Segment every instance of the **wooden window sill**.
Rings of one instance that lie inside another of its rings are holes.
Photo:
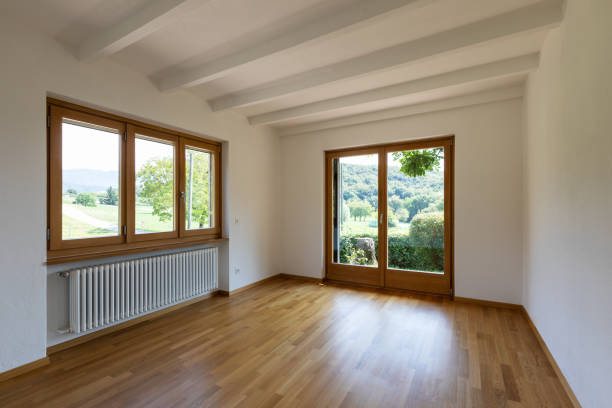
[[[50,265],[66,263],[78,261],[141,253],[192,246],[208,244],[218,242],[229,241],[228,237],[194,237],[186,239],[171,239],[161,240],[157,242],[138,242],[118,245],[105,248],[83,248],[64,250],[47,250],[47,256],[46,265]]]

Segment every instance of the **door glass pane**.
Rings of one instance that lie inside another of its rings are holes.
[[[65,118],[62,123],[62,240],[115,236],[120,235],[120,137],[117,130],[71,120]]]
[[[444,148],[421,149],[388,153],[387,208],[388,220],[388,268],[444,274]]]
[[[214,207],[213,182],[214,178],[213,169],[213,156],[210,152],[190,147],[185,148],[185,189],[186,193],[185,198],[185,228],[188,230],[194,230],[214,227],[213,218]]]
[[[175,174],[174,151],[174,145],[169,142],[137,135],[135,139],[135,170],[136,174],[135,227],[136,234],[152,233],[174,231],[175,201],[174,180]]]
[[[340,264],[350,264],[376,267],[378,263],[378,154],[365,155],[344,157],[333,159],[332,192],[333,251],[333,262]]]

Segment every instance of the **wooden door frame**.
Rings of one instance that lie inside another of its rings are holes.
[[[380,258],[384,255],[380,249],[380,237],[383,231],[383,227],[386,223],[386,217],[378,224],[379,243],[378,260],[378,267],[338,264],[333,264],[333,253],[331,244],[333,241],[333,212],[331,211],[332,203],[333,177],[333,159],[343,157],[373,154],[377,154],[379,158],[378,180],[379,198],[382,185],[382,172],[380,167],[384,151],[384,148],[380,146],[368,147],[331,151],[325,152],[326,184],[325,237],[326,279],[345,281],[347,277],[351,277],[354,283],[362,284],[372,286],[384,286],[384,259]],[[377,214],[377,221],[381,214],[381,207],[379,202]]]
[[[410,140],[399,142],[338,149],[325,151],[325,236],[324,240],[325,250],[325,279],[375,287],[429,293],[454,297],[454,163],[455,135],[450,135],[438,137]],[[429,285],[423,285],[418,289],[408,289],[389,286],[386,280],[387,274],[393,274],[393,269],[387,268],[387,210],[381,213],[381,209],[387,209],[387,152],[412,149],[432,148],[430,147],[445,147],[444,187],[445,193],[445,268],[449,272],[439,279],[431,274],[425,274],[418,272],[402,271],[408,278],[408,282],[417,282],[431,279],[445,281]],[[382,216],[382,225],[379,221],[378,266],[378,279],[373,279],[372,274],[364,274],[365,267],[359,266],[334,264],[332,244],[333,240],[332,198],[333,178],[333,158],[352,156],[363,154],[379,154],[378,181],[379,200],[377,215],[377,220]]]

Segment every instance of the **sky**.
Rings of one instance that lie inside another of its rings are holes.
[[[120,135],[111,131],[95,129],[64,122],[62,126],[62,168],[66,170],[77,169],[86,169],[108,171],[118,171],[120,154]],[[137,170],[148,160],[155,157],[173,156],[173,146],[136,138],[136,166]]]
[[[340,161],[343,163],[365,165],[378,165],[378,154],[371,154],[367,155],[351,156],[341,157]],[[399,167],[400,165],[398,161],[394,160],[391,152],[388,155],[388,166],[395,166]],[[441,164],[441,168],[443,168],[443,160],[439,163]]]

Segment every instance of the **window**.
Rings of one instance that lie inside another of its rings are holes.
[[[220,144],[56,100],[48,99],[49,123],[48,262],[55,263],[144,250],[201,243],[221,238],[220,219]]]

